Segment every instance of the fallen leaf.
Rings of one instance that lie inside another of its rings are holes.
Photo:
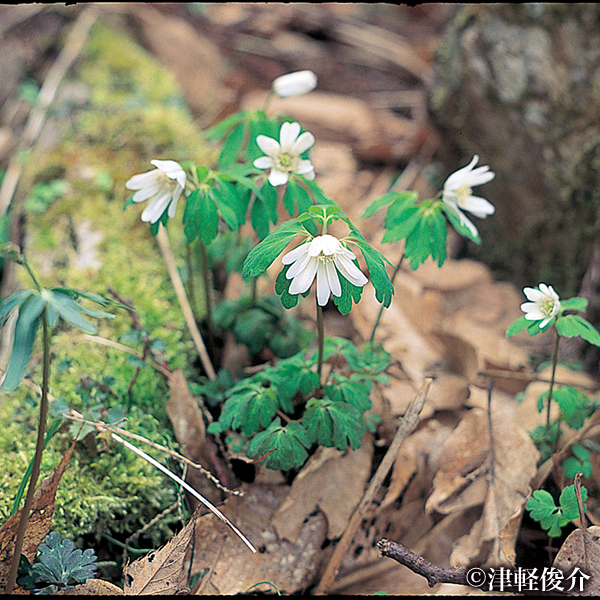
[[[172,424],[176,439],[182,447],[184,455],[193,462],[200,465],[209,470],[212,464],[207,450],[206,430],[201,409],[199,408],[197,399],[191,394],[186,379],[181,370],[177,369],[171,375],[168,381],[170,395],[166,407],[167,413]],[[197,469],[189,467],[185,481],[213,503],[220,500],[220,494],[213,484],[208,482],[206,477]],[[199,502],[192,495],[188,495],[194,509]]]
[[[107,581],[96,579],[88,579],[82,584],[77,585],[71,588],[56,591],[52,595],[92,595],[99,596],[120,595],[124,595],[123,590],[117,586]]]
[[[351,516],[361,500],[370,475],[373,446],[368,439],[357,450],[342,452],[334,448],[320,447],[302,469],[294,480],[289,495],[273,517],[272,522],[280,538],[295,543],[306,518],[317,509],[324,513],[327,519],[329,539],[337,539],[342,535]]]
[[[22,555],[31,563],[35,557],[38,548],[45,538],[50,529],[55,508],[55,496],[61,479],[67,467],[75,446],[75,440],[62,458],[60,462],[50,475],[41,482],[35,492],[23,542]],[[0,589],[5,589],[14,553],[14,547],[22,511],[20,508],[16,513],[11,516],[0,529]]]
[[[125,595],[167,595],[176,594],[181,587],[180,582],[185,556],[197,523],[199,510],[204,510],[204,507],[199,507],[182,530],[176,535],[163,547],[156,551],[125,566],[123,570],[124,586]]]
[[[600,527],[592,526],[587,529],[587,550],[589,570],[585,563],[584,544],[584,533],[582,529],[575,530],[566,539],[555,558],[552,566],[559,569],[567,576],[576,566],[585,574],[591,576],[585,583],[583,592],[579,593],[577,585],[570,595],[595,596],[600,595]],[[563,586],[566,590],[572,582],[565,580]]]
[[[244,496],[229,497],[224,503],[228,516],[258,548],[258,553],[252,554],[228,528],[210,514],[201,517],[197,525],[191,574],[213,569],[209,579],[199,593],[209,595],[221,594],[225,595],[243,593],[252,588],[256,592],[274,590],[270,585],[252,587],[261,582],[270,582],[282,593],[300,593],[314,583],[324,554],[322,547],[327,535],[327,521],[321,513],[310,516],[303,525],[295,543],[280,539],[272,523],[273,516],[291,489],[286,485],[246,484],[242,486]]]

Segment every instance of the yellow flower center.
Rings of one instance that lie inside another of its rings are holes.
[[[555,301],[550,298],[545,298],[541,301],[540,305],[540,309],[543,314],[547,316],[551,315],[555,305]]]
[[[457,203],[459,207],[462,207],[466,198],[472,195],[472,189],[465,181],[461,186],[454,191],[458,199]]]
[[[297,168],[298,162],[298,156],[294,154],[287,152],[281,152],[275,159],[275,168],[280,171],[290,173],[295,172]]]

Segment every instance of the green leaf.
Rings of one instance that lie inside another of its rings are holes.
[[[336,383],[331,386],[327,386],[325,392],[328,397],[335,401],[345,402],[355,407],[361,413],[366,412],[371,406],[371,401],[369,397],[369,392],[365,385],[361,382],[351,380],[344,376],[334,372],[331,377]]]
[[[70,540],[63,540],[59,532],[51,532],[46,537],[43,543],[39,546],[36,561],[28,570],[27,575],[19,579],[19,584],[29,590],[39,589],[48,592],[53,592],[59,589],[72,588],[77,584],[83,583],[88,579],[94,578],[97,568],[94,562],[98,559],[93,550],[89,549],[84,551],[74,548],[74,543]]]
[[[299,235],[307,236],[308,233],[304,226],[295,220],[285,222],[264,238],[249,254],[244,263],[242,274],[243,278],[258,276],[268,268],[276,258],[285,248],[294,236]]]
[[[477,244],[481,244],[481,239],[479,235],[473,235],[468,227],[462,224],[459,218],[453,210],[449,208],[446,204],[442,203],[440,205],[442,210],[446,215],[448,219],[456,231],[461,235],[471,240]]]
[[[15,327],[11,354],[8,365],[5,372],[5,377],[0,388],[9,392],[14,391],[18,386],[24,374],[26,368],[29,362],[40,318],[46,304],[44,300],[38,293],[33,292],[21,305]]]
[[[311,445],[310,437],[303,425],[296,421],[292,421],[284,427],[281,426],[280,419],[276,418],[266,430],[256,435],[249,443],[246,456],[259,459],[268,453],[265,464],[267,468],[278,470],[288,470],[301,467],[309,456],[307,450]]]
[[[94,335],[97,333],[97,327],[83,316],[82,307],[74,300],[69,296],[63,293],[52,290],[47,290],[47,298],[48,302],[58,313],[62,319],[86,333]]]
[[[565,300],[561,300],[561,310],[563,311],[572,310],[576,311],[583,312],[587,309],[588,299],[576,297]]]
[[[10,313],[16,308],[22,305],[28,298],[35,293],[31,290],[21,290],[13,294],[0,304],[0,328],[4,325]]]
[[[291,178],[288,183],[283,200],[284,205],[290,216],[294,216],[297,207],[297,214],[301,214],[308,211],[309,208],[312,204],[310,197],[306,189],[293,178]]]
[[[529,327],[532,321],[526,319],[524,314],[513,322],[508,328],[505,334],[507,338],[517,334],[523,331]]]
[[[557,318],[556,324],[559,335],[570,337],[580,336],[588,342],[597,346],[600,346],[600,333],[587,321],[578,315],[563,315]]]
[[[526,507],[533,519],[539,522],[543,529],[548,531],[549,537],[559,537],[561,534],[561,530],[569,521],[563,517],[560,508],[556,506],[553,498],[551,494],[544,490],[535,490],[527,502]]]
[[[564,517],[570,521],[579,517],[579,509],[574,485],[569,485],[562,492],[559,499],[560,506]],[[584,504],[584,513],[586,510],[585,502],[588,496],[587,489],[582,486],[581,490],[582,500]],[[586,456],[589,458],[589,451]]]
[[[573,479],[577,473],[581,471],[584,477],[591,477],[593,469],[590,459],[590,453],[586,448],[578,444],[574,444],[571,449],[571,450],[575,456],[570,457],[565,460],[562,465],[564,476],[569,479]]]
[[[349,445],[354,450],[360,446],[365,429],[360,413],[351,405],[344,402],[333,401],[326,398],[319,400],[313,398],[307,404],[303,418],[303,422],[312,440],[323,446],[328,447],[334,446],[341,450],[345,449]]]
[[[231,129],[247,118],[248,114],[246,111],[235,113],[204,132],[204,136],[211,140],[219,140]]]
[[[388,204],[397,202],[397,203],[401,204],[412,201],[414,203],[418,197],[416,193],[411,191],[405,191],[401,192],[389,192],[385,194],[371,203],[360,218],[363,219],[371,216]]]
[[[226,171],[231,165],[236,163],[244,141],[246,128],[246,123],[241,123],[233,129],[224,142],[219,159],[219,166],[221,170]]]
[[[363,287],[357,286],[354,285],[345,278],[342,274],[338,272],[338,276],[341,289],[341,293],[340,297],[332,295],[334,303],[342,315],[348,314],[351,311],[353,302],[357,304],[360,300],[363,291]],[[354,262],[358,268],[358,263],[355,259]]]
[[[562,418],[569,427],[573,429],[580,429],[583,425],[587,416],[586,407],[588,400],[587,396],[582,392],[570,386],[560,386],[555,391],[553,397],[559,406],[561,411]]]

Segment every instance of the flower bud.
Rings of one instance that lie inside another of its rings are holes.
[[[314,90],[317,84],[317,77],[315,73],[309,70],[302,70],[284,75],[277,78],[273,81],[272,88],[273,92],[278,96],[282,98],[290,96],[306,94]]]

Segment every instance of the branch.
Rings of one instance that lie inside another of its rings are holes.
[[[385,539],[381,539],[377,544],[382,556],[388,557],[393,559],[405,566],[415,573],[426,578],[430,587],[438,583],[448,583],[468,586],[466,574],[467,570],[463,568],[445,568],[439,567],[433,564],[396,542]]]

